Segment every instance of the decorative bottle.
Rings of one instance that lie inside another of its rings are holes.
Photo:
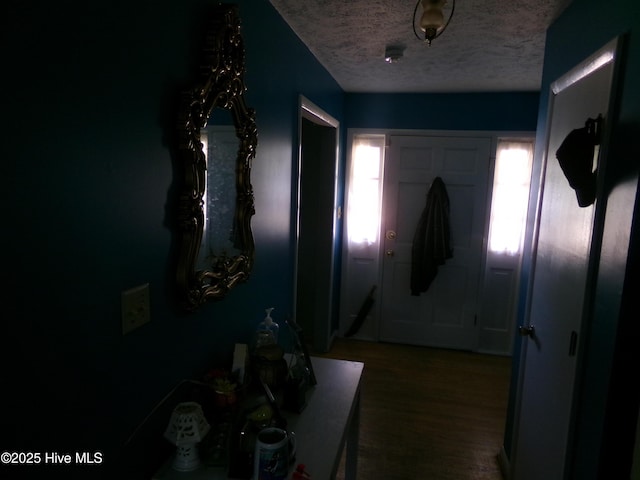
[[[271,312],[274,308],[266,308],[266,315],[263,321],[258,326],[256,332],[256,340],[255,344],[256,348],[267,345],[277,344],[278,340],[279,326],[271,317]]]

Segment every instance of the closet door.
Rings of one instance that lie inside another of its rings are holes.
[[[571,449],[571,427],[577,366],[581,353],[580,338],[592,307],[589,295],[594,276],[591,258],[598,255],[598,236],[602,226],[594,225],[597,203],[581,207],[556,157],[556,152],[570,131],[584,127],[587,119],[603,116],[605,124],[608,116],[613,69],[613,45],[592,57],[552,84],[546,150],[535,262],[528,323],[520,329],[527,336],[523,346],[522,376],[518,387],[520,403],[516,417],[514,450],[512,456],[513,478],[519,480],[558,479],[569,478],[567,464]],[[593,157],[587,160],[594,170],[605,168],[596,148]]]

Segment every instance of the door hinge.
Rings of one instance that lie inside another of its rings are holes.
[[[572,331],[570,338],[569,354],[570,358],[576,355],[577,344],[578,340],[578,334],[576,331]]]
[[[475,314],[474,317],[474,327],[477,326],[477,314]]]

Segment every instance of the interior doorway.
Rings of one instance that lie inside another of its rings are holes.
[[[296,259],[294,271],[294,309],[296,322],[303,330],[306,340],[318,352],[327,352],[337,329],[337,306],[338,296],[335,291],[335,264],[337,257],[337,223],[339,219],[339,209],[337,203],[337,185],[339,161],[339,122],[301,95],[299,109],[299,144],[296,210]]]

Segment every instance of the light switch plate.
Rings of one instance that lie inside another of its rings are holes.
[[[121,297],[122,321],[122,332],[124,336],[133,330],[150,321],[150,303],[149,284],[147,283],[122,292]]]

